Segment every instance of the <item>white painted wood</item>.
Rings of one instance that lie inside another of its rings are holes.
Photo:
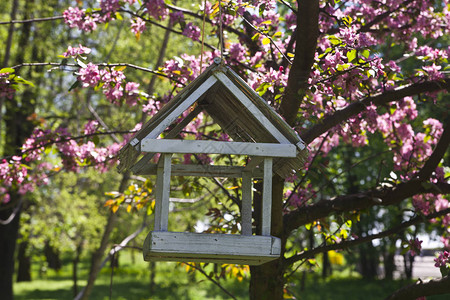
[[[252,171],[261,164],[261,163],[264,159],[264,157],[252,157],[250,161],[249,162],[245,167],[244,171]]]
[[[261,143],[228,142],[203,140],[177,140],[155,139],[146,138],[141,141],[141,151],[147,152],[164,153],[193,153],[216,154],[223,154],[244,155],[278,157],[288,157],[295,158],[297,151],[295,145],[291,144]]]
[[[162,154],[158,162],[157,171],[157,175],[155,197],[155,222],[154,229],[157,230],[167,231],[168,227],[169,200],[170,196],[170,188],[171,166],[171,160],[172,154]]]
[[[185,111],[193,104],[214,85],[218,80],[212,76],[207,79],[194,91],[182,102],[149,133],[146,137],[147,138],[155,139],[169,126]]]
[[[241,223],[242,235],[252,235],[252,195],[253,181],[251,176],[251,172],[242,172],[242,200],[241,219]]]
[[[228,263],[233,263],[257,265],[280,257],[281,247],[281,242],[279,238],[268,236],[250,236],[223,234],[187,233],[153,231],[149,233],[144,243],[144,258],[146,261],[153,260],[178,261],[190,262],[194,261]]]
[[[245,171],[245,168],[241,166],[203,165],[185,165],[178,164],[172,165],[171,172],[171,176],[187,176],[208,177],[231,178],[242,178],[242,172]],[[157,169],[157,164],[147,164],[145,167],[134,173],[137,175],[156,175]],[[263,172],[262,168],[260,169],[256,169],[251,172],[253,178],[263,178]]]
[[[261,230],[261,234],[264,236],[270,236],[271,232],[271,216],[272,194],[272,168],[273,162],[272,158],[268,157],[264,159],[264,171],[263,186],[262,207]]]
[[[185,127],[202,111],[202,107],[198,106],[197,105],[193,111],[192,111],[179,123],[169,132],[167,134],[165,138],[168,139],[172,139],[176,137],[180,132]],[[145,153],[143,157],[134,165],[131,167],[131,171],[136,174],[137,174],[144,168],[145,168],[154,155],[154,153]],[[136,144],[140,141],[136,139],[137,143]]]
[[[264,127],[271,133],[273,137],[283,144],[290,144],[290,142],[267,118],[238,87],[224,74],[220,72],[218,72],[213,75],[222,82],[236,97],[255,117],[261,124]]]

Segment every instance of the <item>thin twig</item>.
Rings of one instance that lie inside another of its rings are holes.
[[[339,243],[317,247],[317,248],[308,251],[304,251],[287,259],[285,264],[290,265],[294,263],[299,260],[304,259],[311,257],[316,254],[326,252],[333,250],[349,248],[353,246],[388,236],[393,235],[405,229],[410,226],[421,223],[426,220],[430,220],[450,213],[450,208],[447,209],[427,215],[428,216],[419,215],[390,229],[374,234],[352,240],[343,241]]]
[[[19,202],[17,204],[10,216],[5,220],[1,220],[0,218],[0,225],[7,225],[13,221],[17,214],[19,212],[23,202],[23,197],[20,196]]]
[[[54,16],[52,17],[38,18],[22,20],[18,20],[4,21],[0,22],[0,25],[15,24],[19,24],[36,22],[40,22],[52,20],[57,20],[62,19],[65,17],[63,16]]]
[[[284,0],[277,0],[279,1],[287,7],[293,12],[296,14],[297,14],[297,10],[293,7],[287,2]]]
[[[205,277],[216,285],[224,292],[233,299],[236,300],[238,299],[215,280],[209,276],[208,275],[205,271],[193,264],[187,263],[183,263],[198,271],[204,275]]]
[[[104,128],[110,132],[111,132],[109,128],[103,120],[98,114],[95,110],[91,105],[92,104],[88,104],[88,108],[89,110],[94,116],[97,120]],[[111,137],[118,143],[120,143],[121,142],[117,136],[113,133],[111,133]]]
[[[277,49],[279,52],[288,63],[292,65],[293,64],[292,62],[283,52],[276,44],[271,37],[260,30],[252,24],[245,18],[243,18],[244,21],[256,31],[261,34],[263,35],[270,40],[270,43],[274,45]]]

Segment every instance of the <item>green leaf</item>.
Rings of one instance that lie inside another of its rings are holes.
[[[68,91],[70,92],[71,91],[76,88],[80,85],[80,83],[78,80],[74,82],[71,86]]]
[[[328,37],[328,38],[331,43],[331,44],[336,45],[340,44],[342,41],[337,37],[333,35],[331,36]]]
[[[266,38],[263,39],[262,42],[263,45],[266,45],[270,43],[270,39],[266,37]]]
[[[338,64],[336,69],[339,71],[344,71],[350,67],[350,65],[348,64]]]
[[[14,79],[15,82],[18,83],[24,84],[27,85],[34,87],[34,84],[31,82],[27,80],[26,80],[19,76],[15,76]]]
[[[307,230],[311,230],[312,224],[313,223],[308,223],[310,224],[306,224],[305,227]]]
[[[15,69],[11,68],[4,68],[0,69],[0,74],[10,73],[14,73],[15,71]]]
[[[346,55],[348,59],[348,62],[351,62],[356,58],[357,54],[357,50],[355,49],[351,49],[353,50],[348,51]]]
[[[277,32],[272,36],[274,38],[279,37],[283,34],[279,31]]]
[[[370,54],[370,51],[366,49],[361,52],[361,53],[363,57],[368,58],[369,58]]]
[[[251,39],[253,40],[251,41],[254,41],[258,39],[260,35],[260,33],[257,33],[253,35]]]

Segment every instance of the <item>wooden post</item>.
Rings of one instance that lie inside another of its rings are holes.
[[[266,157],[264,160],[264,170],[263,187],[262,206],[261,231],[261,235],[266,236],[271,236],[271,218],[272,184],[272,165],[273,159],[270,157]]]
[[[157,169],[157,173],[155,203],[155,220],[154,231],[167,231],[168,227],[169,200],[170,194],[170,188],[171,166],[171,160],[172,154],[170,153],[168,154],[161,154],[158,163]]]
[[[252,235],[252,188],[253,186],[252,181],[251,172],[242,172],[242,200],[241,219],[242,235]]]

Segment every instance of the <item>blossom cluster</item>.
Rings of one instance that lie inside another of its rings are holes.
[[[417,238],[413,239],[410,239],[408,243],[410,248],[410,252],[411,256],[414,256],[420,254],[421,248],[422,250],[422,245],[420,245],[424,242],[422,241]]]
[[[35,129],[33,133],[25,142],[22,147],[23,159],[26,162],[38,161],[42,160],[46,149],[50,147],[55,147],[61,155],[61,162],[65,169],[72,171],[77,171],[81,167],[88,164],[95,166],[99,171],[105,171],[108,167],[106,163],[115,157],[122,144],[114,143],[107,147],[97,147],[92,141],[82,142],[76,142],[80,139],[71,135],[67,128],[59,128],[55,130],[49,130]],[[98,121],[88,121],[84,127],[84,134],[87,136],[94,134],[98,127]]]
[[[444,252],[440,253],[438,257],[434,259],[435,263],[435,267],[446,267],[448,263],[449,265],[450,263],[450,252],[446,251],[442,251]]]
[[[69,46],[66,52],[64,53],[63,54],[64,57],[76,57],[80,55],[87,54],[91,53],[91,49],[83,46],[80,44],[79,43],[79,47],[75,47]]]
[[[63,12],[64,19],[66,24],[71,28],[76,28],[83,31],[88,32],[96,30],[99,24],[106,23],[116,18],[122,5],[128,4],[131,5],[135,3],[135,0],[128,0],[122,2],[118,0],[100,0],[100,8],[89,11],[75,7],[70,7]],[[181,11],[171,11],[167,8],[164,0],[147,0],[145,3],[145,9],[143,13],[132,18],[130,28],[131,32],[139,38],[140,34],[146,30],[146,18],[151,18],[160,21],[165,19],[169,16],[171,25],[180,24],[182,30],[182,34],[198,42],[200,35],[200,28],[191,22],[185,24],[184,15]]]
[[[450,273],[450,252],[446,251],[441,252],[443,253],[439,253],[438,257],[437,257],[434,259],[435,263],[435,267],[439,268],[442,275],[443,276],[448,276]]]
[[[139,89],[139,84],[134,82],[125,82],[126,77],[121,69],[115,68],[106,68],[102,69],[97,65],[90,62],[87,64],[80,64],[78,60],[78,64],[81,66],[77,73],[79,82],[81,82],[83,87],[94,87],[101,86],[104,94],[111,103],[119,104],[121,99],[125,99],[125,101],[128,105],[132,106],[136,105],[140,94]],[[77,47],[73,47],[69,46],[68,50],[64,54],[65,57],[71,57],[78,58],[79,55],[83,54],[87,54],[91,52],[91,49],[80,45]]]

